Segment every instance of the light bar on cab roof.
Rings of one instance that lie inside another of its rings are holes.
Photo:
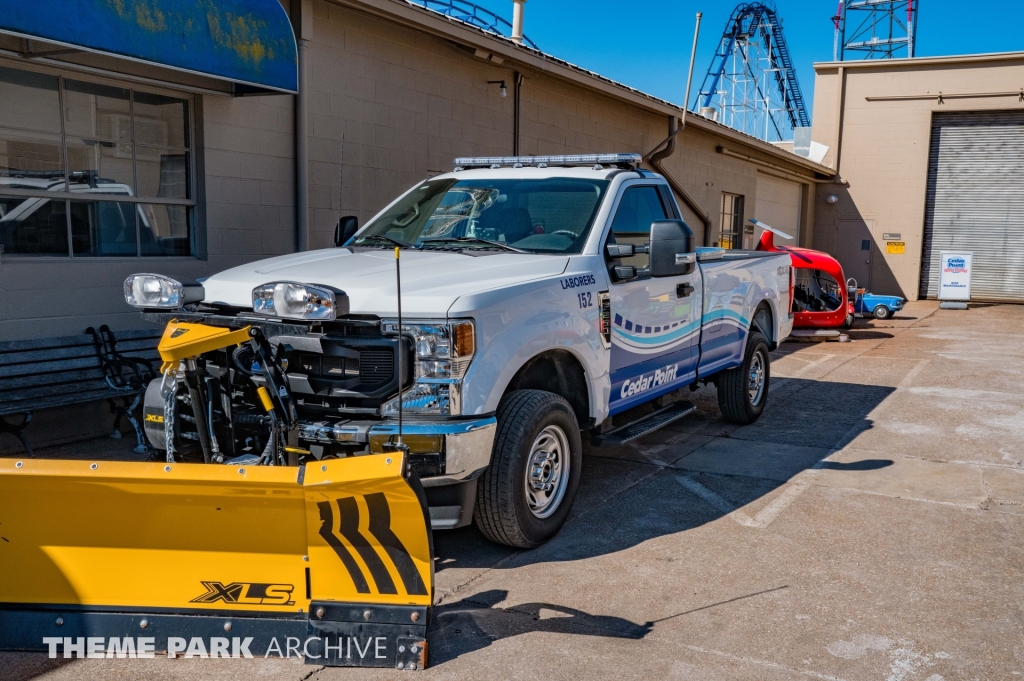
[[[601,165],[624,166],[634,168],[639,165],[642,159],[641,155],[636,153],[606,153],[599,154],[532,156],[474,157],[459,157],[454,160],[455,169],[475,167],[494,167],[511,166],[515,167],[534,166],[538,167],[557,166],[574,166]]]

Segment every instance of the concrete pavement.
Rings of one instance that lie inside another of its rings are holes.
[[[889,321],[859,321],[849,343],[785,344],[773,354],[771,400],[759,423],[740,428],[721,421],[713,387],[685,396],[699,405],[698,414],[620,449],[586,449],[584,478],[571,520],[552,542],[531,552],[491,545],[472,528],[436,534],[437,607],[430,635],[431,667],[422,678],[810,679],[889,680],[1013,679],[1024,676],[1024,361],[1024,306],[975,306],[965,312],[939,310],[934,302],[918,302]],[[326,669],[290,660],[50,660],[36,654],[0,654],[0,676],[7,679],[280,679],[289,681],[394,678],[398,671]]]

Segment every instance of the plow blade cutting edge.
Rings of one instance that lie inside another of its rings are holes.
[[[415,473],[408,470],[401,452],[321,461],[300,468],[288,467],[0,459],[0,650],[54,650],[52,641],[63,641],[65,657],[81,643],[102,656],[109,641],[158,652],[195,652],[261,656],[301,656],[313,664],[421,669],[426,663],[426,632],[433,592],[432,546],[424,493]]]

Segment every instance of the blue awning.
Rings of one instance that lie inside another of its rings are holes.
[[[0,32],[31,39],[37,39],[224,79],[235,83],[287,92],[297,92],[297,51],[294,33],[286,12],[278,0],[0,0]]]

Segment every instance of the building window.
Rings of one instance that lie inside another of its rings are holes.
[[[720,236],[718,246],[728,249],[742,248],[743,227],[744,195],[722,193],[722,202]]]
[[[45,73],[0,66],[0,243],[4,256],[128,257],[149,256],[188,256],[192,254],[191,227],[193,207],[189,100]]]

